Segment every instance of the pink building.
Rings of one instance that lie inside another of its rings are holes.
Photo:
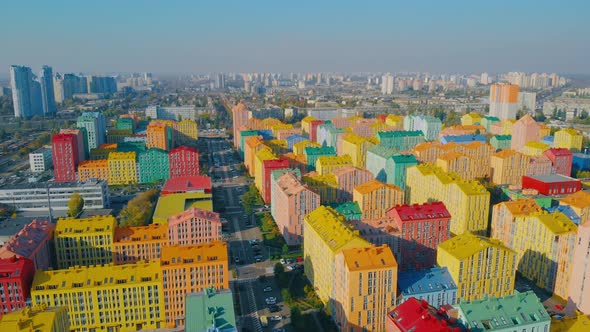
[[[186,146],[181,146],[174,149],[170,150],[169,154],[170,174],[170,178],[182,177],[191,176],[195,176],[199,175],[199,152],[194,148]]]
[[[374,136],[372,125],[376,123],[376,119],[358,119],[352,128],[353,133],[363,137],[370,138]]]
[[[553,169],[554,169],[556,174],[567,176],[571,176],[572,168],[573,154],[569,149],[561,148],[552,148],[544,152],[544,155],[548,157],[552,164]]]
[[[547,175],[552,174],[553,167],[550,159],[544,155],[538,156],[531,156],[527,169],[526,174],[528,176]]]
[[[577,240],[575,242],[573,257],[571,260],[572,269],[570,274],[569,295],[569,302],[575,305],[577,309],[587,315],[590,314],[590,250],[587,249],[590,248],[590,220],[586,216],[582,221],[578,228]]]
[[[267,204],[271,202],[271,175],[273,171],[283,169],[289,168],[289,160],[283,158],[272,160],[263,160],[262,181],[262,189],[261,194],[264,201]]]
[[[354,188],[369,181],[374,179],[373,175],[370,171],[356,167],[352,166],[348,166],[334,171],[338,185],[337,202],[344,202],[351,201],[353,197]]]
[[[301,183],[297,176],[289,171],[278,178],[275,182],[275,187],[272,191],[274,195],[272,198],[272,203],[275,207],[273,210],[273,215],[275,222],[288,245],[296,245],[302,243],[303,226],[303,220],[306,215],[316,209],[320,206],[320,196],[309,189]]]
[[[528,114],[526,114],[515,123],[512,127],[511,149],[518,151],[521,151],[525,144],[531,141],[539,141],[540,137],[540,127],[534,119]]]
[[[27,258],[34,262],[35,269],[40,270],[47,270],[52,266],[51,261],[51,249],[50,241],[52,240],[55,227],[54,224],[46,220],[34,220],[26,226],[0,248],[0,258],[9,258],[14,256]]]
[[[318,129],[319,125],[323,124],[326,122],[323,120],[312,120],[310,124],[310,141],[315,142],[317,142],[318,136]]]
[[[217,241],[221,241],[222,231],[222,225],[218,213],[213,212],[196,208],[192,208],[168,218],[168,237],[171,245],[177,244],[182,246],[193,245]]]
[[[244,126],[248,126],[250,116],[250,112],[247,107],[244,103],[241,102],[232,108],[233,117],[232,115],[233,125],[233,133],[234,147],[238,147],[240,140],[240,135],[238,135],[240,128]]]
[[[409,270],[416,270],[430,268],[434,266],[436,262],[436,249],[439,243],[446,241],[450,236],[450,223],[451,215],[442,202],[433,202],[420,205],[416,204],[412,205],[401,205],[394,207],[387,211],[387,216],[390,220],[392,224],[398,231],[400,239],[398,246],[392,248],[398,264],[400,271]]]
[[[331,120],[333,125],[337,128],[345,128],[350,126],[350,120],[347,118],[340,117],[336,117]]]

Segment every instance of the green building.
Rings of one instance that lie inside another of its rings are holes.
[[[410,154],[407,155],[403,154],[396,154],[387,160],[385,168],[386,178],[386,183],[395,185],[404,191],[406,188],[407,168],[414,166],[418,164],[418,162],[414,155]]]
[[[307,159],[307,165],[311,167],[312,170],[315,170],[315,166],[318,158],[321,156],[336,156],[336,151],[334,147],[315,147],[309,146],[305,148],[304,153]]]
[[[239,152],[243,160],[244,156],[244,152],[245,138],[249,136],[258,136],[259,134],[258,130],[242,130],[244,131],[240,131],[240,139]]]
[[[133,134],[133,130],[123,129],[111,129],[107,131],[107,143],[118,143],[123,141],[125,137],[131,136]]]
[[[492,116],[484,116],[481,121],[481,125],[485,128],[487,133],[489,133],[494,123],[499,123],[500,121],[500,119],[496,117]]]
[[[497,150],[511,149],[511,135],[495,135],[497,136],[493,136],[490,140],[490,144]]]
[[[236,318],[235,316],[233,299],[231,290],[217,290],[214,288],[207,288],[203,292],[187,294],[185,306],[186,310],[185,329],[186,332],[206,332],[210,331],[223,332],[237,332]]]
[[[170,169],[168,152],[164,150],[156,148],[152,148],[138,153],[138,163],[139,183],[154,183],[154,182],[168,179],[170,175]]]
[[[424,133],[420,130],[416,130],[414,131],[392,131],[378,132],[375,136],[379,139],[380,145],[398,151],[406,151],[410,150],[416,146],[416,145],[425,141]]]
[[[387,175],[385,170],[387,162],[396,152],[392,149],[391,149],[379,144],[371,147],[367,150],[366,157],[366,169],[371,172],[376,179],[382,182],[387,182]]]
[[[133,119],[131,118],[119,118],[118,120],[117,118],[116,128],[120,130],[131,130],[133,134],[135,128],[135,124]]]

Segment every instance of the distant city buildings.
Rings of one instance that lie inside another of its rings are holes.
[[[489,115],[492,116],[497,117],[502,120],[511,119],[515,119],[518,108],[518,99],[519,87],[518,85],[504,84],[493,84],[490,88],[490,106]]]

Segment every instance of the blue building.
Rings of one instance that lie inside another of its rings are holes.
[[[444,136],[440,139],[441,143],[446,144],[453,142],[457,144],[467,144],[475,141],[479,141],[484,143],[487,141],[486,140],[485,136],[481,135],[458,135],[456,136]]]
[[[52,68],[48,66],[44,65],[41,70],[39,77],[40,81],[42,110],[44,115],[52,115],[57,112],[55,102],[55,98],[53,80],[53,75]]]
[[[573,157],[572,166],[573,171],[572,174],[575,174],[575,171],[589,171],[590,169],[590,153],[573,153]]]
[[[288,149],[289,151],[293,151],[293,146],[298,143],[305,140],[308,140],[307,136],[300,135],[298,134],[294,134],[296,135],[292,135],[286,138]]]
[[[436,308],[446,304],[453,305],[458,302],[457,295],[457,286],[451,275],[446,267],[435,267],[429,269],[417,271],[400,272],[398,276],[398,295],[397,304],[399,305],[411,297],[414,297],[419,300],[425,299],[431,305]]]
[[[39,82],[34,79],[35,78],[30,68],[24,66],[12,65],[10,68],[10,77],[15,117],[30,118],[36,115],[43,116],[43,111],[41,93],[41,86]]]

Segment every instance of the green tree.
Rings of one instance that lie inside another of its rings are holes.
[[[287,305],[289,305],[293,303],[293,297],[287,288],[283,288],[281,291],[281,294],[283,299]]]
[[[242,204],[244,208],[247,215],[250,215],[252,212],[254,207],[257,206],[263,205],[264,203],[258,190],[255,185],[250,185],[248,192],[245,193],[242,197]]]
[[[285,255],[289,253],[289,248],[285,243],[282,247],[282,254]]]
[[[71,195],[69,202],[68,203],[68,216],[74,218],[78,216],[82,211],[84,206],[84,200],[79,193],[75,192]]]
[[[141,226],[149,224],[158,195],[158,191],[154,189],[151,189],[137,196],[128,202],[127,206],[122,209],[120,215],[120,226]]]
[[[300,330],[305,328],[305,321],[302,316],[301,311],[298,306],[291,306],[290,308],[291,318],[291,322],[293,326],[296,330]]]

